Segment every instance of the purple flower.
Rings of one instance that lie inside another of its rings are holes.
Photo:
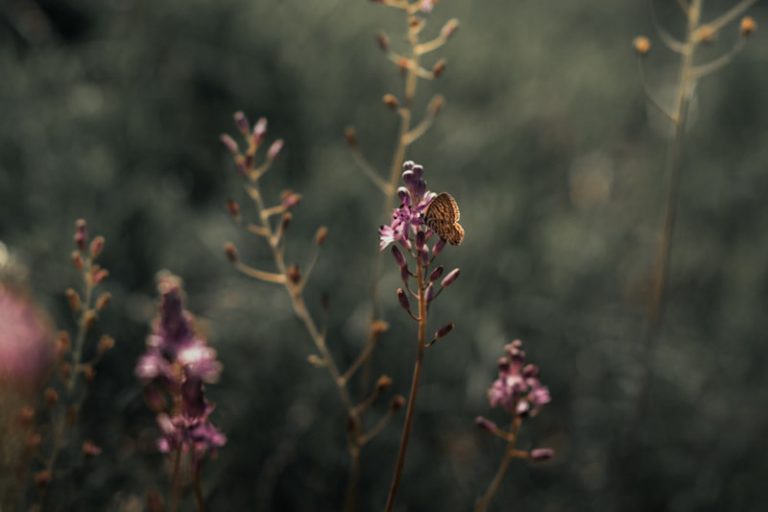
[[[518,416],[535,415],[540,411],[542,407],[551,401],[549,389],[540,382],[538,367],[531,364],[525,365],[525,353],[522,349],[522,343],[517,340],[505,346],[506,356],[499,361],[499,375],[489,389],[488,394],[489,402],[492,407],[500,406],[509,412]]]
[[[217,382],[222,368],[216,357],[216,351],[207,345],[206,340],[195,332],[193,316],[184,307],[181,281],[176,277],[168,274],[159,278],[158,287],[161,297],[158,317],[153,323],[153,330],[147,340],[147,350],[138,361],[135,371],[137,377],[146,382],[156,382],[165,388],[166,393],[172,397],[174,411],[159,413],[157,420],[162,436],[158,441],[158,449],[165,453],[179,449],[192,451],[197,461],[211,450],[223,446],[227,438],[210,422],[209,417],[214,408],[205,397],[204,384]]]
[[[423,176],[424,168],[408,160],[403,166],[404,171],[402,175],[405,186],[399,188],[397,192],[400,200],[400,206],[393,211],[391,224],[381,226],[379,230],[380,240],[380,250],[384,250],[393,243],[398,243],[409,251],[418,236],[420,247],[432,234],[431,230],[426,226],[423,216],[436,194],[427,190]]]

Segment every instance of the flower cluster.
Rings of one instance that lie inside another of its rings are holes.
[[[499,375],[488,390],[488,399],[492,407],[501,407],[513,416],[511,431],[507,432],[500,428],[493,422],[483,417],[476,417],[476,423],[479,427],[492,433],[508,441],[511,445],[515,445],[518,431],[524,418],[537,415],[544,405],[548,404],[551,400],[548,388],[542,384],[539,378],[539,369],[535,364],[525,363],[526,354],[519,339],[505,346],[506,355],[499,359]],[[512,452],[515,456],[535,460],[546,460],[554,456],[554,451],[549,448],[539,448],[526,452]]]
[[[159,278],[158,287],[161,298],[159,313],[147,342],[147,350],[139,360],[135,371],[138,378],[152,386],[148,388],[148,394],[154,404],[161,403],[158,389],[163,387],[170,396],[174,405],[171,411],[159,411],[157,419],[162,435],[158,442],[158,449],[164,453],[178,450],[191,451],[195,461],[199,461],[209,452],[224,445],[227,439],[210,421],[209,417],[215,407],[205,398],[204,384],[217,382],[221,372],[221,365],[216,358],[216,351],[208,346],[204,337],[195,332],[193,316],[184,309],[180,279],[168,273]]]
[[[488,391],[489,402],[492,407],[500,406],[512,414],[522,416],[538,414],[542,407],[550,402],[550,396],[548,388],[542,384],[539,378],[539,369],[535,364],[525,364],[525,353],[520,340],[516,340],[505,346],[506,356],[501,358],[499,362],[499,376]]]
[[[412,241],[418,241],[417,237],[421,237],[421,245],[433,235],[424,220],[424,215],[432,200],[436,197],[435,193],[427,190],[425,181],[423,177],[424,167],[409,161],[404,163],[402,176],[405,186],[398,189],[397,193],[400,200],[400,206],[393,211],[391,224],[381,226],[379,230],[380,238],[380,249],[384,251],[390,244],[398,243],[407,250],[412,250]],[[444,246],[444,242],[434,249],[438,251]]]

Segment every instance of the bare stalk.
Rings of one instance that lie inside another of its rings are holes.
[[[511,434],[502,459],[495,475],[485,492],[476,505],[474,512],[485,512],[498,490],[508,469],[509,464],[517,454],[515,450],[517,436],[521,423],[520,418],[516,417],[513,421],[510,434]]]
[[[417,257],[418,308],[419,306],[418,326],[417,353],[413,371],[411,387],[408,398],[404,425],[402,432],[398,454],[386,504],[385,511],[389,512],[393,509],[394,503],[401,479],[413,422],[416,400],[419,387],[423,358],[426,345],[427,303],[425,293],[425,270],[421,257]]]

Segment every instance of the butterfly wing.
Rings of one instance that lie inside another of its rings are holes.
[[[460,216],[460,212],[457,204],[454,198],[448,193],[441,193],[434,198],[427,210],[425,217],[426,222],[429,227],[442,238],[454,245],[459,245],[463,240],[464,234],[464,230],[458,223]]]

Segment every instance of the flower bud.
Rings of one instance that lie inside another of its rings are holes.
[[[357,136],[356,129],[350,126],[345,129],[344,135],[347,143],[350,147],[355,148],[357,147]]]
[[[635,51],[638,55],[643,56],[647,55],[650,51],[652,46],[650,40],[645,36],[637,36],[633,41],[633,47]]]
[[[284,233],[286,231],[290,224],[293,216],[291,212],[287,212],[282,215],[281,220],[280,230]]]
[[[425,300],[429,303],[433,300],[435,295],[434,292],[434,285],[431,281],[425,290]]]
[[[91,310],[86,311],[84,315],[84,326],[86,330],[90,330],[93,326],[96,320],[96,315],[95,311],[91,309]]]
[[[415,241],[415,245],[417,249],[417,250],[421,251],[423,248],[425,244],[426,239],[426,235],[424,231],[420,231],[416,234]]]
[[[267,159],[272,162],[278,155],[282,149],[284,145],[284,141],[281,139],[274,141],[268,150],[267,155]]]
[[[105,269],[97,267],[94,267],[92,273],[92,278],[94,285],[97,285],[104,281],[109,275],[109,271]]]
[[[105,293],[100,294],[95,303],[95,307],[97,311],[101,311],[110,303],[112,295],[108,292],[103,292]]]
[[[380,320],[376,320],[371,323],[370,329],[372,334],[376,336],[380,335],[389,330],[389,325],[386,321]]]
[[[30,406],[23,406],[20,410],[18,414],[17,420],[20,425],[25,428],[30,426],[34,423],[35,415],[35,410]]]
[[[531,460],[538,461],[543,461],[548,460],[554,457],[555,453],[553,449],[549,448],[538,448],[530,451],[530,456]]]
[[[236,221],[240,221],[240,207],[239,203],[232,199],[228,199],[226,203],[227,209],[231,217]]]
[[[224,247],[225,253],[230,263],[236,263],[239,259],[237,249],[233,243],[226,243]]]
[[[441,265],[437,267],[430,273],[429,278],[430,283],[435,281],[441,277],[444,271],[444,267]]]
[[[315,354],[310,354],[307,358],[307,362],[313,366],[319,368],[326,366],[325,361],[319,356]]]
[[[31,449],[35,449],[39,447],[42,441],[42,437],[40,433],[36,432],[29,432],[26,436],[24,441],[27,448]]]
[[[91,241],[89,249],[90,254],[92,258],[96,258],[102,253],[105,243],[105,238],[102,236],[97,236]]]
[[[393,245],[391,251],[394,258],[396,262],[401,269],[406,267],[407,263],[405,257],[397,246]]]
[[[76,229],[75,233],[74,238],[75,243],[80,251],[84,251],[86,246],[88,237],[87,230],[87,222],[83,219],[78,219],[76,222]]]
[[[99,446],[97,446],[94,442],[90,440],[85,440],[82,445],[81,450],[84,455],[88,457],[93,457],[101,454],[102,450]]]
[[[252,137],[253,144],[256,148],[262,143],[265,137],[267,129],[267,120],[265,117],[261,117],[254,125]]]
[[[65,381],[69,379],[71,375],[71,364],[67,362],[62,362],[59,367],[59,374],[61,381]]]
[[[84,262],[82,258],[82,255],[77,251],[73,251],[71,254],[71,258],[74,266],[76,270],[81,271],[84,267]]]
[[[460,274],[460,268],[456,268],[449,272],[446,276],[441,282],[441,287],[446,288],[455,282],[458,278]]]
[[[390,109],[395,110],[400,106],[399,102],[395,96],[391,94],[385,94],[382,99],[385,105],[389,107]]]
[[[244,137],[248,137],[250,134],[250,125],[248,119],[242,111],[236,111],[233,117],[238,130],[242,133]]]
[[[289,209],[295,206],[301,202],[302,196],[289,189],[281,191],[281,204],[284,208]]]
[[[434,96],[429,105],[428,109],[433,116],[437,116],[441,110],[445,102],[444,96],[437,94],[439,95]]]
[[[226,134],[220,134],[220,140],[229,152],[234,156],[239,155],[239,149],[238,145],[234,139],[230,135]]]
[[[401,273],[401,280],[405,283],[407,284],[411,274],[407,266],[408,265],[400,267]]]
[[[434,78],[439,78],[444,72],[446,67],[446,63],[445,59],[441,59],[433,65],[432,73]]]
[[[103,335],[99,341],[97,350],[99,355],[103,354],[115,347],[115,341],[112,337],[107,335]]]
[[[497,431],[498,429],[497,425],[492,421],[478,415],[475,420],[476,426],[482,429],[492,433]]]
[[[378,378],[376,385],[377,392],[382,392],[388,389],[392,386],[392,379],[387,375],[383,375]]]
[[[394,412],[395,412],[401,409],[405,404],[405,398],[401,395],[397,395],[391,400],[390,405],[390,409]]]
[[[87,382],[92,382],[95,378],[96,374],[95,370],[92,365],[88,364],[82,364],[80,370]]]
[[[377,35],[377,43],[379,47],[382,51],[387,51],[389,47],[389,40],[388,36],[384,33],[380,31]]]
[[[34,481],[37,486],[41,489],[47,487],[50,482],[52,478],[51,472],[47,470],[43,470],[38,472],[34,474]]]
[[[742,37],[748,37],[757,29],[757,25],[753,17],[747,16],[741,19],[740,26],[740,33]]]
[[[62,357],[65,353],[69,351],[71,344],[69,335],[67,331],[60,331],[57,336],[55,350],[58,357]]]
[[[327,238],[328,234],[328,229],[325,225],[318,228],[318,229],[315,235],[315,244],[318,246],[322,246],[325,242]]]
[[[287,277],[292,284],[298,284],[301,280],[301,275],[299,267],[296,263],[288,266],[286,273]]]
[[[432,257],[435,258],[440,254],[446,245],[447,242],[444,239],[440,238],[435,244],[433,247],[432,252]]]
[[[81,300],[78,293],[72,288],[68,288],[65,292],[66,297],[71,311],[75,313],[79,312],[81,308]]]
[[[437,340],[444,337],[452,331],[454,327],[454,323],[448,323],[437,330],[434,335],[434,339]]]
[[[401,307],[407,311],[410,312],[410,306],[408,298],[406,293],[402,288],[398,288],[397,291],[397,297]]]

